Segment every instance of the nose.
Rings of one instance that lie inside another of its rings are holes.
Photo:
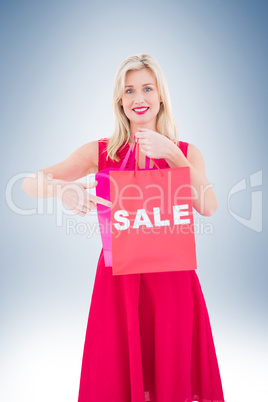
[[[144,97],[143,93],[139,93],[137,92],[134,100],[134,104],[140,104],[144,103]]]

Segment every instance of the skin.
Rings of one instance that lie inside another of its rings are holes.
[[[140,153],[139,158],[139,167],[144,168],[146,155],[150,158],[165,159],[170,167],[179,167],[188,166],[190,170],[193,199],[193,206],[201,215],[210,216],[217,210],[217,198],[206,176],[204,159],[200,151],[193,145],[189,143],[187,159],[177,146],[166,137],[156,131],[156,119],[160,106],[161,99],[157,87],[155,77],[147,68],[141,70],[131,71],[126,74],[125,90],[120,101],[126,115],[130,121],[131,137],[135,136],[139,142]],[[31,196],[37,198],[58,197],[66,207],[80,216],[84,216],[92,210],[96,210],[97,203],[109,206],[113,204],[102,198],[89,194],[86,190],[97,186],[96,180],[93,184],[78,182],[76,180],[98,171],[98,141],[92,141],[81,146],[63,161],[36,172],[26,177],[21,188]],[[132,110],[136,107],[143,107],[148,105],[149,109],[144,115],[138,115]]]

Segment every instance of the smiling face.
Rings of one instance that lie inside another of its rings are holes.
[[[121,104],[126,115],[130,122],[130,127],[132,134],[136,132],[138,127],[141,127],[156,131],[156,118],[160,108],[160,104],[161,100],[159,94],[155,77],[149,68],[144,68],[140,70],[127,71],[125,79],[125,85],[124,92],[121,99]]]

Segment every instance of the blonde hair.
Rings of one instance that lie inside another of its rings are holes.
[[[161,68],[157,61],[151,56],[147,54],[135,54],[125,59],[120,65],[116,74],[114,84],[113,99],[112,103],[115,121],[113,133],[109,140],[107,148],[107,158],[109,157],[114,160],[119,161],[119,157],[115,154],[122,144],[131,140],[130,125],[129,120],[125,114],[120,102],[124,91],[126,73],[129,71],[138,70],[145,68],[148,68],[154,74],[156,81],[161,101],[156,123],[156,130],[170,139],[175,142],[179,140],[178,131],[173,115],[172,110],[169,92],[166,80]]]

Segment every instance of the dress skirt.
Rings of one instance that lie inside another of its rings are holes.
[[[78,402],[190,402],[194,401],[207,402],[223,402],[224,400],[219,370],[208,313],[198,277],[195,271],[164,272],[113,276],[111,267],[104,267],[103,249],[99,258],[91,302],[84,349]]]

